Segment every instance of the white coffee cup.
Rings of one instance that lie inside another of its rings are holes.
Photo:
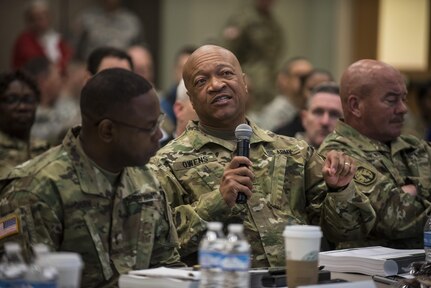
[[[319,226],[303,225],[289,225],[285,227],[283,234],[285,241],[287,279],[289,288],[293,288],[301,285],[316,284],[318,279],[318,254],[320,250],[320,244],[322,233]]]
[[[48,253],[37,259],[37,264],[42,267],[55,267],[58,271],[58,277],[57,288],[79,288],[81,283],[81,276],[82,272],[83,264],[81,257],[78,253],[68,252],[52,252]]]

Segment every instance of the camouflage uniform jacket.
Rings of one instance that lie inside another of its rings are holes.
[[[180,240],[180,253],[183,258],[197,251],[200,240],[206,228],[206,221],[235,222],[239,220],[244,224],[246,236],[252,247],[252,266],[256,267],[284,265],[284,241],[281,233],[287,224],[319,224],[321,219],[322,228],[329,239],[337,239],[353,238],[364,230],[372,229],[374,214],[364,195],[356,194],[353,182],[343,191],[335,193],[327,193],[327,187],[322,178],[321,171],[323,162],[321,157],[303,141],[275,134],[261,129],[251,122],[253,133],[251,139],[250,158],[253,163],[252,169],[256,177],[253,184],[253,195],[246,205],[237,205],[231,209],[222,198],[219,187],[225,167],[235,154],[236,142],[225,140],[202,133],[196,122],[190,122],[184,134],[161,149],[151,161],[159,170],[157,175],[174,211],[174,220]]]
[[[318,150],[323,153],[329,150],[336,150],[343,151],[357,160],[357,171],[354,178],[356,185],[369,199],[377,215],[376,224],[370,233],[364,232],[357,241],[346,243],[340,243],[340,247],[380,245],[398,248],[423,248],[423,229],[427,216],[431,211],[430,201],[431,197],[431,148],[427,143],[413,136],[402,135],[392,142],[390,146],[366,137],[342,121],[339,121],[334,132],[327,137]],[[414,183],[418,191],[416,198],[403,192],[401,186]]]
[[[31,139],[30,144],[26,142],[16,138],[14,138],[0,131],[0,176],[6,176],[15,166],[24,162],[44,152],[49,149],[48,143],[42,140]]]
[[[20,233],[7,237],[3,237],[2,241],[18,240],[24,242],[27,252],[29,244],[46,243],[54,250],[63,251],[72,251],[80,254],[85,266],[82,277],[82,287],[105,287],[116,286],[119,275],[133,269],[143,269],[155,266],[168,266],[178,264],[180,258],[176,248],[178,240],[175,228],[172,224],[171,211],[156,179],[145,169],[127,168],[122,171],[117,189],[113,190],[110,183],[100,170],[93,166],[78,143],[79,126],[69,131],[62,144],[18,167],[5,179],[1,179],[0,211],[2,215],[8,214],[2,219],[16,217],[20,223]]]

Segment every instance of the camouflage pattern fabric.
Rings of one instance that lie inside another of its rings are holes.
[[[275,85],[275,81],[278,69],[278,64],[281,60],[283,48],[283,32],[281,27],[277,21],[270,15],[259,13],[256,8],[252,6],[244,9],[239,13],[230,18],[225,28],[221,45],[234,53],[238,59],[244,72],[250,77],[253,109],[258,110],[271,101],[276,96]],[[228,31],[235,31],[235,33],[228,33]]]
[[[363,192],[369,199],[377,215],[376,224],[370,233],[363,232],[358,241],[339,243],[339,247],[348,247],[378,245],[397,248],[423,248],[423,228],[428,215],[431,211],[430,201],[431,197],[431,148],[426,142],[413,136],[400,136],[388,146],[384,144],[366,137],[342,121],[339,121],[334,132],[327,137],[318,150],[322,153],[331,150],[343,151],[357,160],[357,169],[354,179],[357,188]],[[416,198],[402,191],[400,187],[407,184],[414,184],[418,190]]]
[[[11,137],[8,135],[0,131],[0,177],[5,176],[17,165],[22,163],[48,150],[49,146],[47,142],[40,140],[32,139],[29,144],[19,139]]]
[[[20,233],[0,239],[1,242],[18,240],[25,243],[27,252],[29,245],[36,243],[45,243],[54,250],[75,252],[81,255],[85,264],[82,277],[82,287],[107,287],[116,286],[119,275],[133,269],[142,269],[158,266],[170,266],[179,264],[179,255],[176,249],[178,242],[176,231],[172,224],[171,211],[156,179],[146,169],[127,168],[122,171],[117,189],[113,189],[110,183],[100,170],[93,166],[79,145],[79,126],[68,132],[62,145],[54,148],[42,155],[16,168],[8,177],[0,182],[1,192],[0,215],[18,215],[20,220]]]
[[[224,201],[219,190],[222,175],[225,167],[235,154],[236,142],[218,138],[201,132],[197,122],[189,122],[185,133],[161,149],[151,161],[159,171],[157,175],[174,211],[174,220],[180,240],[180,253],[183,259],[196,252],[201,238],[206,228],[207,221],[220,221],[225,223],[240,222],[244,224],[245,234],[252,248],[252,267],[284,266],[285,261],[283,231],[285,226],[291,224],[321,224],[325,235],[330,240],[352,239],[370,229],[374,223],[374,214],[365,195],[356,194],[353,182],[344,190],[336,193],[329,193],[321,173],[323,160],[312,148],[302,141],[264,131],[251,122],[253,133],[251,140],[250,159],[253,163],[252,169],[255,176],[253,187],[253,195],[246,205],[238,204],[231,209]]]

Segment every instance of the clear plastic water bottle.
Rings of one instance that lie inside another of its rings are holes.
[[[424,243],[425,259],[427,262],[431,262],[431,215],[426,222],[425,226],[424,227]]]
[[[22,256],[21,246],[17,243],[11,242],[6,242],[4,245],[5,252],[2,259],[1,264],[1,272],[0,287],[11,288],[23,288],[27,287],[24,278],[26,272],[28,267]]]
[[[239,224],[230,224],[228,227],[228,234],[225,249],[226,254],[223,261],[224,287],[231,288],[250,288],[250,277],[249,273],[250,263],[250,246],[243,234],[243,225]]]
[[[24,277],[29,287],[36,288],[53,288],[57,287],[57,283],[58,273],[57,269],[54,267],[43,267],[38,264],[41,258],[46,256],[49,252],[48,246],[41,244],[36,244],[33,248],[34,256],[33,261],[29,264],[28,269]]]
[[[22,278],[26,272],[28,267],[22,255],[21,247],[18,243],[12,242],[7,242],[4,244],[5,252],[3,263],[5,264],[5,268],[3,272],[5,278],[10,279],[15,279]]]
[[[222,261],[224,256],[225,238],[222,231],[222,223],[218,222],[209,222],[207,225],[207,230],[206,234],[201,241],[199,249],[199,262],[201,274],[200,286],[198,287],[205,288],[214,288],[223,287],[223,280]]]

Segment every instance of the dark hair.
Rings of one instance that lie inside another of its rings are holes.
[[[319,84],[312,89],[310,97],[307,99],[306,106],[307,110],[310,106],[310,104],[315,95],[319,93],[327,93],[332,94],[335,96],[340,97],[340,89],[338,84],[334,82],[325,82]]]
[[[32,58],[23,65],[21,69],[33,77],[38,77],[38,76],[43,74],[47,74],[51,68],[52,63],[50,61],[47,57],[43,56],[40,57]]]
[[[97,72],[103,59],[107,57],[113,57],[121,59],[127,60],[132,70],[134,66],[131,57],[124,51],[120,49],[112,47],[99,47],[92,51],[89,56],[87,60],[87,70],[94,76]]]
[[[117,108],[129,102],[133,98],[145,94],[154,87],[145,79],[132,71],[119,68],[112,68],[108,69],[105,69],[94,76],[86,83],[81,92],[80,104],[81,114],[89,116],[98,120],[103,117],[110,116],[109,114]]]
[[[340,95],[340,92],[339,85],[334,82],[326,82],[319,84],[315,87],[313,89],[311,93],[311,95],[313,95],[319,93],[328,93],[338,95]]]
[[[1,73],[0,76],[0,95],[3,95],[8,88],[11,83],[16,80],[24,83],[33,91],[38,101],[40,98],[40,91],[37,84],[36,83],[33,78],[23,71],[19,70],[17,70],[13,72]]]
[[[312,76],[320,74],[322,75],[326,75],[329,79],[329,81],[334,81],[334,79],[332,73],[327,70],[323,69],[316,68],[312,70],[312,71],[301,77],[300,78],[300,85],[301,89],[303,89],[305,84],[309,78],[314,77]]]
[[[188,45],[181,47],[177,52],[175,57],[175,61],[178,61],[179,57],[183,55],[190,55],[198,48],[196,47],[191,45]]]
[[[281,67],[280,72],[284,74],[290,74],[293,64],[298,61],[310,61],[305,57],[301,56],[298,56],[290,58],[283,63]]]

